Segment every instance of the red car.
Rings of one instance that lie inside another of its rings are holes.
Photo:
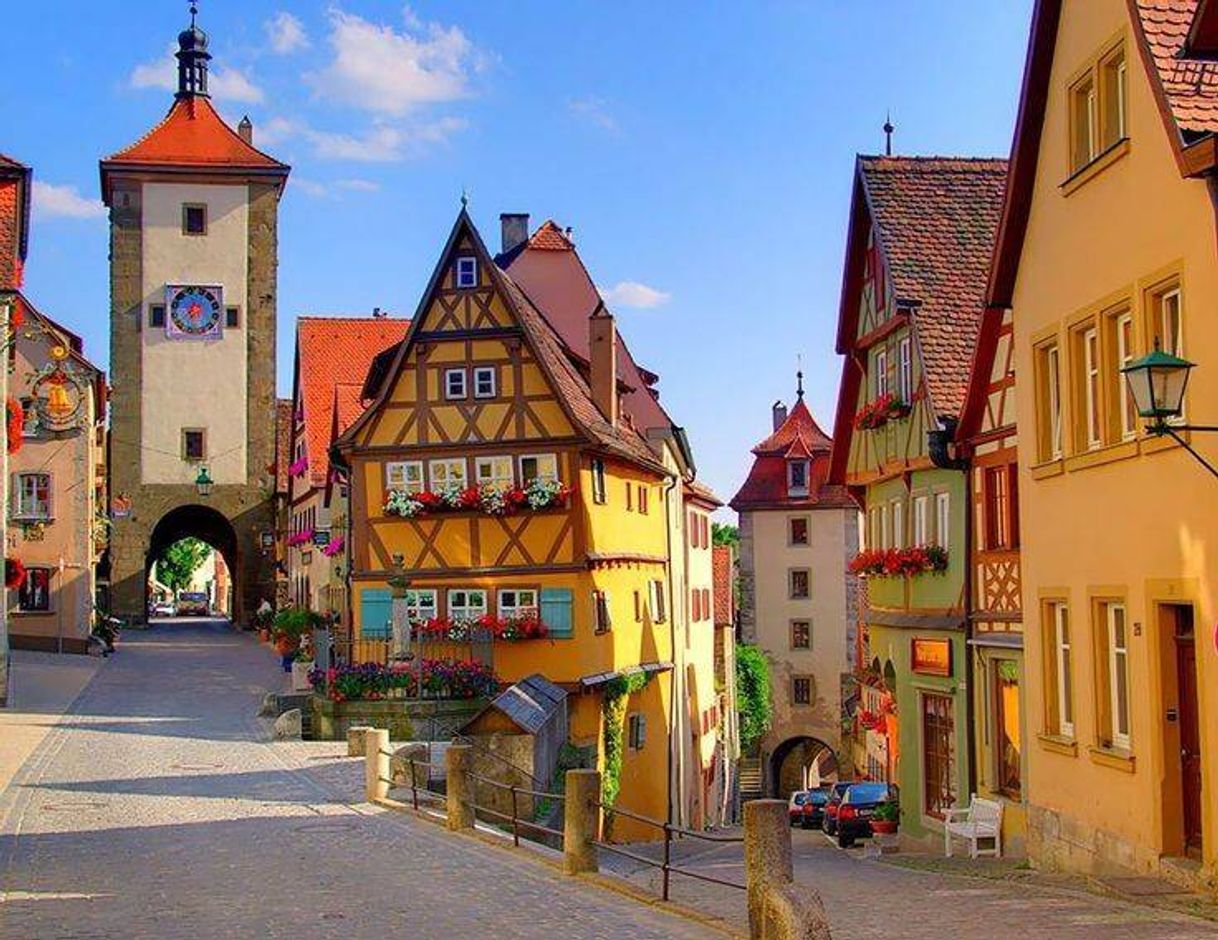
[[[853,785],[854,781],[838,781],[828,792],[828,800],[823,810],[822,829],[827,835],[834,836],[837,832],[837,817],[840,804],[847,790]]]

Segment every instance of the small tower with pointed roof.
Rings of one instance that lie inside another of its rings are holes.
[[[275,595],[273,560],[261,547],[274,530],[270,496],[274,491],[277,208],[290,168],[252,145],[252,128],[232,129],[218,114],[208,95],[209,38],[197,23],[197,8],[191,3],[189,26],[178,35],[178,88],[166,116],[143,137],[99,162],[102,196],[109,210],[111,243],[111,372],[113,379],[110,491],[116,507],[111,532],[112,606],[115,613],[138,619],[144,617],[147,574],[157,557],[176,540],[193,534],[222,552],[235,582],[229,610],[239,620]]]
[[[840,719],[843,675],[852,669],[857,612],[856,579],[846,573],[847,562],[858,551],[859,521],[857,506],[845,488],[827,483],[832,443],[814,419],[804,399],[803,372],[796,373],[796,399],[789,410],[781,400],[772,407],[772,433],[752,449],[754,460],[748,477],[729,504],[739,515],[740,547],[740,592],[739,623],[743,642],[762,648],[772,665],[773,725],[761,743],[761,768],[767,794],[785,798],[791,791],[802,788],[812,763],[824,779],[848,761],[841,751]]]

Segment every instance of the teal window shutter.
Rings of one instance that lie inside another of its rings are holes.
[[[559,638],[573,638],[573,590],[565,588],[547,588],[540,591],[540,616],[542,621],[548,628],[550,637]]]
[[[388,589],[376,588],[363,588],[360,593],[360,636],[365,639],[388,639],[391,635],[392,599],[391,593]]]

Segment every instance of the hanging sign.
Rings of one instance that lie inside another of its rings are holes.
[[[933,639],[913,638],[911,650],[911,670],[916,673],[945,677],[950,677],[952,673],[951,641],[947,639]]]
[[[312,541],[315,546],[322,547],[326,546],[330,541],[330,534],[329,530],[315,529],[312,536]]]
[[[127,494],[120,493],[112,497],[110,505],[110,513],[112,519],[125,519],[130,517],[132,508],[132,502],[130,498]]]

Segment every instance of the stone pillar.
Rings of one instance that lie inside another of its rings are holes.
[[[386,798],[389,789],[390,771],[389,730],[369,728],[364,735],[365,749],[365,790],[367,802],[372,802]]]
[[[564,819],[564,871],[568,874],[575,874],[598,871],[598,858],[595,844],[600,832],[600,813],[601,775],[597,770],[573,769],[566,772]]]
[[[790,826],[787,816],[787,804],[780,800],[763,799],[747,802],[744,806],[744,845],[750,936],[756,938],[763,936],[763,916],[767,891],[772,886],[790,884],[793,880],[792,847]]]
[[[473,803],[474,797],[473,782],[469,775],[472,765],[472,748],[467,745],[450,745],[446,753],[446,766],[447,828],[452,831],[473,828],[475,821]]]

